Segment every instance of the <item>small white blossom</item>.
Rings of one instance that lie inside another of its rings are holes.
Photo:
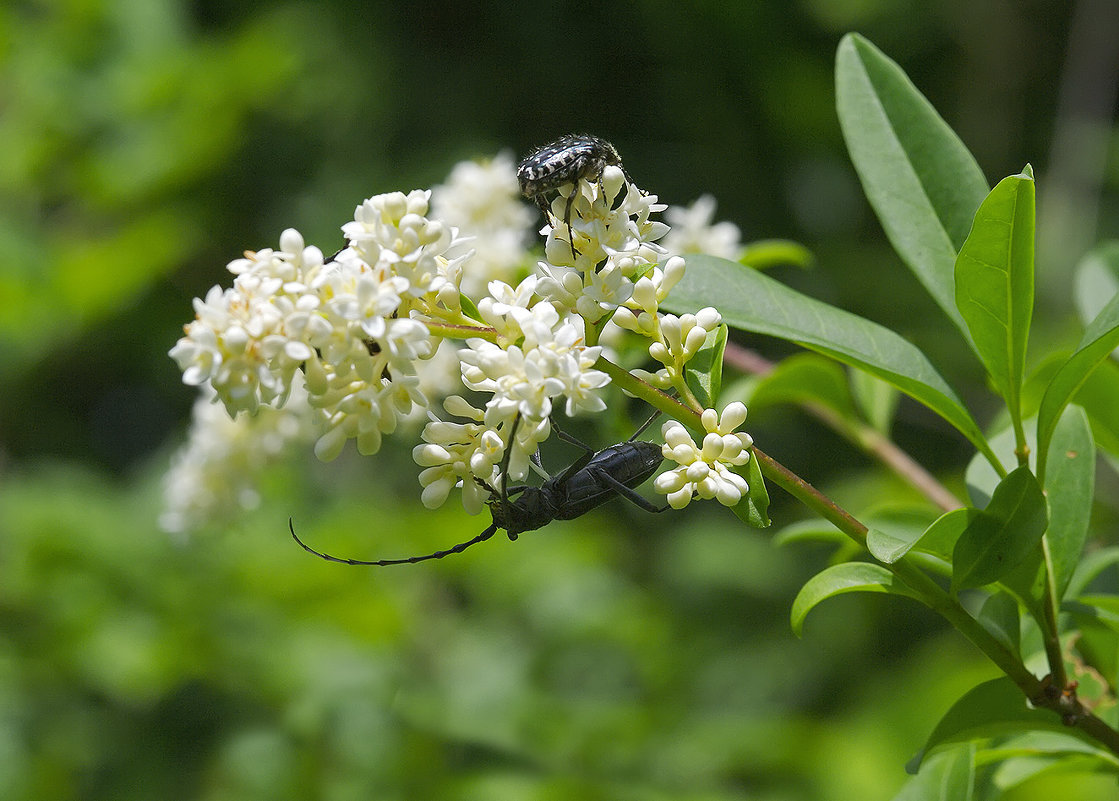
[[[660,327],[661,339],[650,344],[649,353],[653,358],[664,365],[670,372],[677,371],[690,361],[704,344],[709,333],[717,329],[721,323],[721,316],[717,310],[712,307],[706,307],[694,315],[686,314],[678,316],[667,314],[660,317]]]
[[[302,236],[290,228],[281,235],[281,250],[265,249],[229,263],[228,269],[237,276],[229,290],[214,286],[203,299],[194,299],[196,319],[184,327],[185,334],[169,352],[183,370],[183,381],[189,385],[210,384],[231,415],[241,411],[255,412],[262,404],[282,405],[290,390],[293,376],[301,362],[313,354],[311,342],[323,329],[308,324],[307,315],[318,303],[306,297],[305,278],[320,269],[324,258],[318,248],[304,247]]]
[[[487,162],[463,161],[455,165],[444,185],[433,188],[430,200],[431,216],[458,229],[464,238],[461,244],[447,252],[449,257],[460,255],[469,247],[473,250],[468,269],[462,273],[461,289],[468,297],[477,298],[491,280],[509,281],[526,263],[528,246],[535,217],[533,210],[523,202],[513,157],[506,151]]]
[[[631,299],[636,280],[668,253],[655,242],[669,230],[663,223],[650,220],[650,213],[666,208],[656,198],[628,184],[620,167],[606,167],[599,182],[581,180],[575,186],[561,187],[550,207],[551,224],[544,229],[548,237],[545,248],[547,261],[538,263],[538,293],[558,305],[561,310],[574,310],[589,323],[594,323]],[[626,192],[619,202],[623,188]]]
[[[256,488],[259,476],[266,466],[282,458],[295,446],[311,439],[314,433],[311,410],[300,382],[296,379],[288,403],[281,409],[264,407],[255,415],[240,415],[232,419],[218,401],[211,387],[205,386],[193,409],[191,426],[187,442],[172,456],[171,465],[163,480],[163,510],[159,518],[160,527],[169,533],[183,534],[226,519],[235,511],[256,508],[260,499]]]
[[[530,421],[538,421],[551,415],[553,399],[566,395],[568,414],[583,410],[602,410],[604,403],[595,391],[609,383],[609,376],[593,367],[601,352],[601,347],[587,347],[584,343],[585,333],[582,318],[572,316],[561,319],[553,305],[539,302],[529,310],[513,306],[509,312],[518,316],[523,334],[522,343],[504,348],[481,339],[468,340],[466,349],[460,352],[463,382],[470,389],[493,394],[487,405],[487,422],[491,425],[510,420],[518,414]]]
[[[734,223],[726,222],[713,223],[717,203],[713,196],[705,193],[689,206],[669,206],[665,211],[665,218],[671,229],[662,242],[667,251],[674,254],[702,253],[736,261],[741,255],[740,230]]]
[[[355,253],[368,265],[404,279],[407,285],[400,291],[410,299],[424,300],[428,303],[427,312],[438,303],[457,310],[462,269],[461,263],[469,254],[450,259],[446,254],[459,243],[456,229],[442,222],[428,217],[430,190],[414,190],[406,195],[400,191],[370,197],[355,210],[355,219],[343,226],[343,232]]]
[[[675,509],[685,508],[694,496],[706,499],[714,498],[724,505],[734,507],[749,490],[747,481],[729,468],[749,462],[752,440],[747,433],[736,433],[736,429],[746,420],[746,406],[739,402],[734,402],[725,407],[721,420],[714,409],[705,409],[700,420],[707,434],[698,446],[683,425],[676,421],[667,421],[662,430],[665,441],[662,451],[665,459],[677,463],[679,467],[661,474],[654,481],[655,490],[667,495],[669,505]]]

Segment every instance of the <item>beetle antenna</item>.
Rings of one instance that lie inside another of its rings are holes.
[[[344,564],[362,566],[383,566],[401,564],[412,564],[424,561],[443,558],[452,554],[457,554],[476,544],[490,539],[498,529],[498,525],[494,523],[476,537],[468,541],[456,545],[450,548],[425,555],[398,559],[372,560],[373,561],[340,558],[316,550],[312,548],[299,538],[294,529],[293,522],[289,517],[289,529],[296,543],[310,553],[324,560]]]
[[[628,440],[630,442],[636,440],[638,436],[644,432],[662,413],[658,410],[654,410],[654,413],[643,423],[640,426]]]

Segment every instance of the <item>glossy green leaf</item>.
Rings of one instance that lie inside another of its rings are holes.
[[[955,544],[974,516],[980,513],[976,509],[962,508],[945,513],[924,530],[916,531],[885,530],[878,527],[871,527],[867,536],[867,547],[878,560],[891,565],[903,557],[911,550],[915,549],[949,560]]]
[[[688,258],[686,275],[663,305],[678,312],[716,305],[727,324],[739,329],[785,339],[876,375],[930,408],[954,426],[991,460],[995,458],[980,430],[955,393],[938,373],[922,352],[906,339],[878,324],[801,294],[757,271],[746,269],[734,262],[709,256],[697,255]]]
[[[727,325],[721,325],[716,329],[708,333],[705,343],[687,365],[686,380],[689,388],[704,408],[714,408],[721,387],[723,358],[727,339]]]
[[[809,580],[801,589],[794,601],[790,617],[793,631],[800,636],[805,618],[810,610],[827,598],[850,592],[869,592],[894,594],[917,599],[916,595],[887,569],[879,565],[863,562],[847,562],[829,567]]]
[[[997,487],[986,509],[973,517],[957,542],[953,552],[953,586],[957,589],[980,586],[996,581],[1025,560],[1038,544],[1046,529],[1047,519],[1045,499],[1035,478],[1027,467],[1021,467],[1011,472]]]
[[[1045,730],[1077,733],[1062,724],[1058,715],[1052,711],[1030,707],[1020,689],[1008,678],[1003,677],[982,683],[968,692],[955,703],[938,723],[925,745],[905,767],[910,773],[915,772],[929,753],[935,748],[950,743],[980,740],[1002,735],[1033,730]]]
[[[1095,485],[1095,446],[1087,415],[1078,406],[1069,406],[1056,427],[1050,446],[1048,497],[1050,517],[1047,539],[1057,597],[1062,597],[1080,560],[1088,530]]]
[[[1119,292],[1119,241],[1110,241],[1100,244],[1082,258],[1074,270],[1074,296],[1078,312],[1084,325],[1088,325]]]
[[[759,407],[783,403],[811,403],[822,404],[843,417],[852,416],[855,410],[844,369],[833,361],[812,353],[799,353],[783,360],[768,374],[758,381],[751,396],[749,405],[752,411]]]
[[[960,251],[955,266],[955,294],[957,305],[971,333],[975,347],[996,390],[1002,395],[1016,420],[1020,414],[1020,396],[1024,375],[1026,349],[1033,309],[1034,287],[1035,187],[1029,166],[1023,173],[1005,178],[991,191],[976,213],[972,229]]]
[[[1065,407],[1088,381],[1096,369],[1119,344],[1119,295],[1115,295],[1103,308],[1087,328],[1076,350],[1059,368],[1047,387],[1038,411],[1037,435],[1039,458],[1038,475],[1045,482],[1049,441]]]
[[[946,749],[929,757],[916,775],[911,777],[897,794],[893,797],[892,801],[969,801],[973,798],[975,746],[969,743],[950,749]]]
[[[768,516],[769,497],[764,478],[757,458],[751,458],[747,464],[735,469],[746,479],[749,488],[746,496],[732,508],[734,512],[742,521],[755,528],[767,528],[772,524]]]
[[[773,240],[759,240],[748,243],[743,249],[738,261],[743,265],[756,269],[765,269],[778,266],[795,266],[803,269],[813,266],[815,258],[811,251],[799,243],[789,240],[771,239]]]
[[[973,156],[896,63],[861,36],[849,33],[839,44],[836,62],[837,111],[847,147],[865,192],[895,250],[950,319],[968,336],[955,302],[954,267],[956,256],[970,229],[974,213],[988,192],[988,185]]]
[[[891,428],[900,397],[896,388],[869,373],[859,370],[852,370],[850,376],[851,393],[864,417],[874,429],[884,434],[888,434]]]

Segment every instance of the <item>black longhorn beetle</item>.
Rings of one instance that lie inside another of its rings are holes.
[[[620,167],[629,181],[617,150],[610,142],[595,136],[568,134],[534,151],[523,159],[517,167],[517,174],[522,194],[535,202],[545,215],[549,214],[548,195],[567,183],[576,184],[581,179],[592,181],[600,180],[605,167],[611,165]],[[578,190],[576,185],[566,200],[564,222],[568,229],[572,258],[576,255],[570,221],[571,206]]]
[[[473,539],[434,553],[400,559],[362,560],[340,558],[313,549],[297,536],[291,518],[288,525],[293,538],[305,550],[325,560],[346,564],[380,566],[417,563],[459,553],[476,544],[488,540],[501,528],[512,542],[520,533],[541,528],[554,520],[568,520],[580,517],[615,496],[622,496],[646,511],[660,513],[669,507],[659,507],[636,492],[635,488],[650,478],[663,461],[661,446],[651,442],[632,439],[595,452],[584,443],[557,429],[560,438],[584,448],[586,452],[576,461],[538,487],[523,485],[507,488],[505,480],[511,448],[507,447],[501,466],[500,492],[476,478],[492,493],[488,502],[493,520],[490,526]],[[509,438],[511,444],[520,420],[518,415],[512,426]],[[655,414],[633,436],[639,435],[655,418]]]

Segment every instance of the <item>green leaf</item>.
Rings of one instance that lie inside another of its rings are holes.
[[[1034,302],[1035,185],[1028,165],[1024,173],[1006,178],[993,189],[977,211],[972,229],[959,253],[955,267],[956,302],[972,336],[975,347],[995,388],[1003,397],[1015,422],[1020,421],[1021,411],[1020,399],[1023,380],[1026,349]]]
[[[1019,654],[1020,642],[1020,629],[1019,604],[1015,597],[1005,592],[996,592],[987,598],[980,609],[977,618],[981,625],[1012,653]]]
[[[1119,241],[1110,241],[1100,244],[1082,258],[1074,270],[1074,297],[1081,320],[1086,325],[1095,318],[1119,291]]]
[[[772,541],[775,546],[783,546],[804,543],[844,544],[850,541],[845,534],[826,521],[814,517],[789,524],[784,526],[773,535]]]
[[[1090,594],[1080,596],[1072,601],[1068,601],[1062,604],[1062,610],[1094,619],[1115,631],[1119,631],[1119,597],[1113,595]]]
[[[463,312],[467,317],[480,322],[484,321],[473,300],[463,293],[460,293],[460,306]]]
[[[947,512],[922,531],[884,530],[878,527],[869,528],[867,539],[867,547],[875,558],[887,564],[892,564],[914,549],[937,556],[946,560],[950,559],[956,542],[975,516],[979,514],[978,509],[962,508]]]
[[[1014,597],[1036,619],[1042,619],[1045,609],[1043,601],[1047,576],[1043,549],[1039,543],[1032,548],[1020,562],[1000,577],[997,585]]]
[[[799,353],[783,360],[768,374],[758,381],[750,398],[750,407],[752,411],[758,407],[783,403],[820,403],[846,418],[853,415],[855,411],[844,369],[833,361],[811,353]]]
[[[767,513],[769,502],[769,498],[762,471],[757,459],[752,456],[747,464],[737,468],[736,472],[743,474],[747,481],[749,489],[746,496],[737,504],[733,507],[733,511],[742,521],[755,528],[766,528],[772,524]]]
[[[967,485],[969,498],[974,506],[979,507],[986,506],[1002,478],[992,468],[990,461],[976,454],[970,461],[965,473],[965,480]],[[1015,452],[1017,445],[1015,433],[1011,427],[1005,427],[988,437],[989,446],[1003,463],[1015,463],[1017,459]],[[1036,453],[1036,446],[1033,437],[1033,426],[1025,428],[1027,444],[1031,456]]]
[[[929,757],[921,767],[920,773],[910,778],[898,793],[893,797],[892,801],[970,801],[973,797],[975,746],[969,743],[958,747],[944,750]]]
[[[1039,460],[1038,475],[1041,480],[1045,480],[1049,441],[1065,407],[1088,381],[1096,369],[1119,344],[1119,295],[1115,295],[1103,308],[1087,328],[1076,350],[1059,368],[1047,387],[1039,408],[1037,433]]]
[[[802,588],[793,603],[791,614],[791,626],[797,637],[801,634],[804,620],[809,611],[825,599],[841,594],[853,592],[867,592],[888,593],[918,599],[915,593],[902,583],[888,570],[882,566],[864,562],[846,562],[826,569],[809,580]]]
[[[899,394],[893,386],[866,372],[859,370],[852,370],[850,376],[850,387],[857,404],[863,415],[874,429],[884,434],[890,431],[899,400]]]
[[[1024,561],[1037,545],[1046,530],[1047,520],[1045,499],[1035,478],[1027,467],[1020,467],[1010,473],[997,487],[986,509],[973,517],[955,545],[953,553],[953,585],[956,590],[980,586],[996,581]]]
[[[1119,366],[1109,359],[1090,375],[1075,397],[1075,402],[1084,408],[1089,417],[1098,448],[1115,456],[1119,456],[1119,403],[1115,403],[1119,395]]]
[[[1108,568],[1119,564],[1119,546],[1110,546],[1091,551],[1079,562],[1075,569],[1067,590],[1070,595],[1079,595]]]
[[[788,240],[773,239],[753,241],[745,246],[738,260],[741,264],[756,269],[766,269],[772,267],[790,265],[804,269],[813,266],[815,259],[811,251],[799,243]]]
[[[860,35],[848,33],[839,45],[836,62],[837,111],[847,147],[865,192],[895,250],[942,309],[968,338],[968,334],[955,302],[954,266],[957,252],[967,236],[975,212],[988,192],[988,184],[971,153],[897,65]]]
[[[679,311],[716,305],[726,323],[739,329],[781,338],[874,374],[930,408],[954,426],[996,465],[997,460],[975,422],[952,390],[920,350],[907,340],[885,327],[801,294],[759,272],[745,269],[736,263],[710,256],[698,255],[688,257],[686,274],[663,306]]]
[[[1087,536],[1095,485],[1095,446],[1086,414],[1078,406],[1069,406],[1061,417],[1052,439],[1048,497],[1050,518],[1047,540],[1057,599],[1062,597],[1079,563]]]
[[[689,388],[704,408],[714,408],[721,387],[723,356],[727,340],[727,325],[720,325],[716,330],[709,332],[704,344],[688,364],[685,379]]]
[[[1078,730],[1071,730],[1062,724],[1058,715],[1052,711],[1030,707],[1021,691],[1009,678],[1004,677],[982,683],[968,692],[955,703],[938,723],[925,745],[906,766],[907,771],[915,773],[928,753],[935,748],[950,743],[981,740],[1001,735],[1038,730],[1060,731],[1076,735]]]

